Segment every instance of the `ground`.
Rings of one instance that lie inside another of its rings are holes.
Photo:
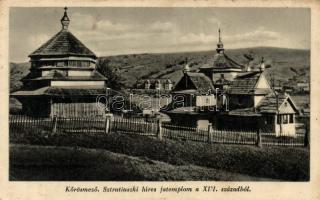
[[[237,173],[232,173],[227,171],[192,165],[183,165],[177,166],[166,163],[145,158],[129,156],[100,149],[95,149],[53,146],[21,145],[16,144],[10,146],[10,152],[12,159],[10,165],[10,180],[96,180],[110,180],[125,181],[136,180],[153,181],[180,180],[188,181],[193,180],[207,180],[226,181],[230,180],[249,181],[272,181],[272,179],[254,177]]]
[[[210,180],[214,181],[229,180],[235,181],[252,180],[269,180],[274,179],[290,181],[309,181],[309,149],[301,147],[266,147],[261,148],[251,145],[240,145],[212,144],[187,141],[159,140],[151,137],[121,134],[117,133],[101,134],[94,134],[90,133],[76,134],[70,133],[66,134],[58,134],[49,136],[38,134],[20,135],[10,139],[10,180],[123,180],[154,180],[158,181],[165,180]]]

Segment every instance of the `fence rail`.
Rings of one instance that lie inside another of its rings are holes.
[[[254,131],[217,130],[213,129],[209,125],[207,130],[198,129],[193,127],[178,126],[168,123],[161,123],[161,121],[154,122],[150,122],[142,118],[126,118],[116,117],[94,118],[36,118],[25,116],[13,115],[9,117],[10,136],[15,137],[31,133],[36,134],[43,134],[47,135],[52,134],[67,133],[89,133],[89,134],[114,132],[118,133],[131,134],[154,137],[158,137],[159,139],[166,138],[176,140],[188,140],[192,141],[213,143],[234,144],[256,145],[260,146],[264,145],[269,146],[273,145],[282,146],[289,146],[293,147],[300,146],[308,146],[309,140],[308,130],[303,132],[299,131],[295,137],[281,136],[280,137],[273,133],[264,132],[260,130]]]

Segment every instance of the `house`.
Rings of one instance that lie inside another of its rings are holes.
[[[150,90],[158,90],[171,91],[173,87],[173,82],[169,79],[163,79],[159,78],[157,79],[141,79],[137,81],[134,89],[138,89],[147,91]]]
[[[216,106],[215,90],[211,80],[205,74],[201,73],[196,73],[190,72],[189,66],[187,64],[184,69],[184,74],[171,93],[175,102],[178,107],[185,107],[194,108]]]
[[[10,96],[18,99],[22,104],[22,109],[25,114],[33,116],[49,117],[56,116],[69,117],[98,116],[104,114],[104,109],[97,106],[96,100],[98,96],[106,94],[106,78],[96,70],[96,62],[97,58],[95,54],[90,50],[68,30],[70,20],[67,14],[67,7],[61,20],[62,29],[49,40],[29,55],[31,64],[30,73],[22,79],[23,83],[23,88],[19,91],[12,93]]]
[[[202,73],[196,73],[190,72],[190,69],[187,63],[183,71],[184,76],[180,79],[171,92],[172,98],[172,102],[165,109],[161,110],[166,113],[171,119],[171,123],[176,124],[190,126],[195,126],[199,128],[207,128],[210,123],[208,117],[207,113],[216,109],[216,96],[214,87],[212,82],[209,77]]]
[[[299,113],[298,109],[289,94],[283,93],[279,93],[272,90],[265,76],[263,71],[259,71],[249,72],[246,74],[239,75],[231,84],[228,90],[228,98],[230,109],[228,112],[221,113],[217,119],[216,124],[216,128],[221,129],[255,130],[260,129],[264,132],[274,133],[278,136],[296,136],[295,123],[295,116]]]
[[[306,93],[310,92],[310,84],[305,82],[298,82],[297,85],[297,89],[298,91],[303,93],[306,92],[308,92]]]
[[[271,87],[265,75],[264,66],[264,62],[262,61],[258,70],[256,71],[252,71],[240,74],[232,81],[227,91],[229,106],[229,111],[221,113],[217,118],[216,123],[216,128],[221,129],[233,129],[244,130],[242,129],[255,130],[260,129],[265,132],[269,132],[274,133],[278,136],[296,136],[295,123],[295,116],[299,113],[298,109],[289,94],[275,92]]]

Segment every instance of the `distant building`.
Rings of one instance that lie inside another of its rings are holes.
[[[298,82],[297,85],[297,90],[300,92],[310,92],[310,84],[308,83],[302,82]]]
[[[147,91],[150,90],[158,90],[167,91],[171,91],[173,87],[173,82],[169,79],[164,79],[158,78],[160,79],[142,79],[137,81],[134,89],[138,89]]]
[[[10,95],[16,98],[22,103],[23,112],[28,115],[35,116],[49,117],[55,116],[69,117],[92,116],[103,115],[104,111],[96,105],[96,100],[97,96],[105,94],[106,90],[105,77],[96,71],[96,55],[75,37],[68,29],[70,22],[67,12],[67,7],[61,20],[62,29],[54,36],[35,51],[29,55],[31,64],[30,73],[22,79],[24,88]]]

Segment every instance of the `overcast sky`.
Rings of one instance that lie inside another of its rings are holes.
[[[69,30],[89,48],[99,56],[104,56],[121,54],[142,53],[196,51],[215,49],[218,38],[218,28],[221,28],[223,41],[226,49],[266,46],[291,48],[310,49],[310,9],[280,8],[76,8],[70,7],[68,11],[70,22]],[[60,20],[63,14],[63,8],[10,8],[10,61],[17,62],[28,60],[28,55],[61,30]]]

